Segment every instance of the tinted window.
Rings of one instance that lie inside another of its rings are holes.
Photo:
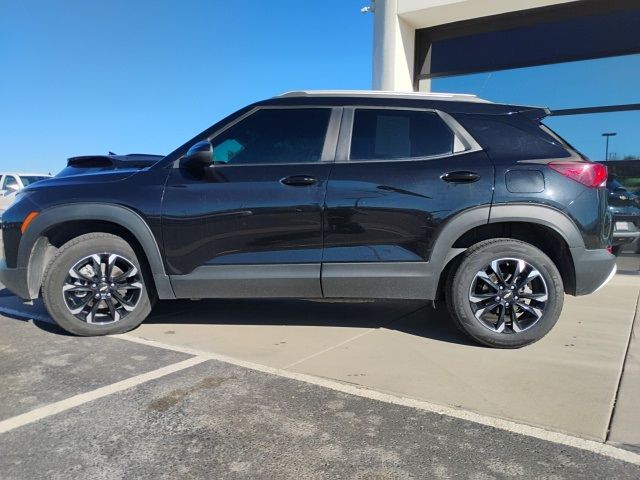
[[[515,115],[501,119],[485,116],[460,114],[455,117],[462,125],[489,154],[494,159],[520,160],[570,157],[571,153],[541,129],[539,125],[525,118],[519,118]]]
[[[331,110],[327,108],[292,108],[290,109],[262,109],[241,121],[213,139],[213,159],[215,164],[261,164],[315,162],[320,161]]]
[[[422,157],[453,153],[454,137],[452,132],[436,113],[430,112],[394,110],[357,109],[355,110],[350,159],[394,159],[401,158]]]

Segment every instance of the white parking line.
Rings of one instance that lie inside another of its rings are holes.
[[[257,371],[312,384],[344,393],[388,403],[417,409],[471,422],[538,439],[587,451],[640,466],[640,454],[625,450],[606,444],[540,428],[494,417],[483,415],[470,411],[431,403],[381,392],[351,384],[347,384],[327,379],[258,364],[218,354],[180,347],[127,334],[112,336],[115,338],[197,356],[203,358],[220,361]]]
[[[165,376],[207,361],[209,357],[196,356],[180,362],[173,364],[123,380],[91,391],[76,395],[60,401],[50,404],[44,406],[14,417],[0,421],[0,433],[5,433],[17,428],[89,402]]]

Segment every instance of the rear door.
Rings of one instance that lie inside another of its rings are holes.
[[[424,298],[424,280],[431,275],[428,264],[433,245],[442,226],[457,213],[478,205],[490,205],[492,198],[494,169],[486,155],[469,135],[446,113],[430,110],[356,107],[345,109],[336,159],[327,187],[325,234],[322,277],[323,291],[326,297],[357,297]]]

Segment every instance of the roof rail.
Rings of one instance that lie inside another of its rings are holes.
[[[367,90],[302,90],[298,91],[292,91],[286,92],[278,96],[278,98],[311,96],[316,97],[375,97],[423,99],[427,100],[456,101],[461,101],[481,103],[492,103],[471,94],[446,93],[428,92],[401,92],[389,91]]]

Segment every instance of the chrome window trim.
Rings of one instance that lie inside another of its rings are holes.
[[[359,105],[346,107],[344,112],[338,149],[335,162],[358,163],[403,162],[412,161],[420,161],[445,158],[465,154],[471,153],[483,150],[474,138],[448,113],[432,108],[402,107],[389,106]],[[414,111],[436,113],[445,124],[451,131],[454,136],[454,141],[453,152],[435,155],[415,157],[404,157],[389,159],[350,159],[351,145],[355,112],[358,109],[386,110],[403,111]],[[456,143],[462,147],[459,151],[456,148]]]
[[[262,109],[300,109],[323,108],[332,110],[325,134],[325,140],[320,161],[312,162],[232,164],[227,165],[217,164],[214,168],[221,168],[251,166],[315,165],[334,162],[347,163],[368,163],[420,161],[438,159],[471,153],[484,150],[460,123],[448,113],[431,108],[361,105],[342,106],[322,105],[264,105],[255,107],[214,132],[205,139],[211,141],[235,125]],[[389,159],[372,159],[350,160],[350,155],[355,109],[364,109],[429,112],[436,113],[454,134],[454,151],[450,153],[418,157],[408,157]],[[181,157],[174,162],[174,168],[179,168]]]
[[[454,154],[481,151],[482,147],[477,142],[459,122],[452,116],[448,113],[440,110],[435,110],[435,111],[454,133],[456,139],[460,141],[464,149],[460,151],[455,151],[455,145],[454,148]]]
[[[212,164],[211,166],[217,168],[233,167],[266,166],[303,165],[319,165],[327,163],[333,163],[335,157],[335,153],[337,141],[337,135],[335,132],[339,131],[340,120],[342,116],[342,107],[327,105],[262,105],[255,107],[217,130],[205,139],[211,143],[218,136],[237,124],[254,114],[259,110],[274,109],[282,110],[289,109],[312,109],[319,108],[331,110],[325,134],[324,142],[320,160],[311,162],[288,162],[233,164]],[[173,168],[180,168],[180,162],[184,156],[184,155],[174,161]]]

